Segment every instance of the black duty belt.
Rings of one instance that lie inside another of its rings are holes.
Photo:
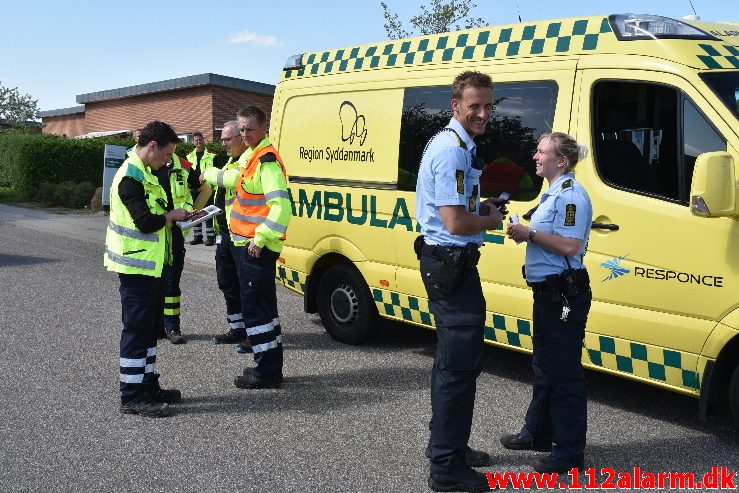
[[[452,246],[444,247],[436,245],[429,245],[424,242],[421,248],[421,253],[441,261],[448,261],[452,256],[454,251],[461,251],[465,248],[463,247]]]
[[[546,291],[556,291],[554,292],[562,291],[564,278],[562,274],[555,274],[553,275],[548,275],[544,281],[538,282],[527,282],[527,285],[532,288],[533,292],[536,294]],[[575,269],[567,272],[572,272],[575,278],[580,285],[589,289],[589,277],[586,269]]]

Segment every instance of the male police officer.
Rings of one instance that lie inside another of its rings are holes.
[[[435,491],[485,491],[489,489],[485,476],[470,467],[487,465],[489,458],[487,453],[472,450],[468,445],[471,429],[477,378],[481,371],[484,347],[483,334],[485,302],[476,265],[484,231],[501,226],[503,216],[492,204],[504,203],[497,199],[489,199],[481,204],[479,198],[479,179],[485,164],[476,157],[474,137],[484,133],[492,112],[492,79],[485,74],[468,71],[456,76],[452,88],[452,102],[453,117],[448,125],[429,141],[423,154],[416,187],[416,214],[423,236],[423,241],[417,240],[416,251],[420,258],[420,269],[436,324],[438,344],[432,374],[431,400],[432,404],[431,435],[427,454],[430,458],[429,486]]]
[[[241,308],[241,288],[239,264],[246,246],[233,243],[239,240],[230,233],[230,215],[236,193],[235,187],[247,160],[251,156],[251,152],[241,138],[238,121],[234,120],[224,124],[221,135],[221,141],[230,158],[222,169],[211,167],[200,178],[212,186],[216,186],[214,204],[225,212],[215,217],[216,243],[216,269],[218,285],[225,298],[229,330],[213,338],[213,344],[238,344],[247,340]]]
[[[157,339],[155,330],[157,321],[162,316],[161,275],[163,267],[170,257],[168,239],[172,222],[184,220],[187,212],[180,208],[167,211],[167,195],[153,173],[170,160],[179,139],[170,126],[162,122],[155,121],[150,123],[143,129],[135,147],[116,174],[110,190],[110,223],[107,231],[104,263],[108,270],[119,273],[123,329],[120,342],[120,374],[121,412],[153,417],[165,416],[171,413],[168,403],[178,402],[181,398],[180,390],[161,390],[155,368]]]
[[[193,142],[195,146],[192,152],[187,155],[186,159],[193,165],[193,169],[197,177],[203,174],[214,165],[214,159],[216,154],[207,150],[205,146],[204,135],[200,132],[193,132]],[[205,246],[212,246],[215,242],[215,235],[213,227],[213,220],[212,218],[205,221],[205,225],[202,223],[198,224],[193,227],[193,239],[189,244],[194,245],[203,243],[203,228],[205,228],[205,235],[206,237]],[[203,206],[212,205],[213,201],[209,199]],[[195,185],[195,189],[200,188]]]

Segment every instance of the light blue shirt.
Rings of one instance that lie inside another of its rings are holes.
[[[467,211],[479,214],[480,192],[479,178],[483,171],[472,167],[472,156],[475,151],[475,143],[457,120],[452,118],[447,127],[455,131],[444,130],[440,132],[429,141],[422,158],[416,186],[416,198],[415,209],[416,217],[427,244],[445,246],[464,246],[471,241],[481,246],[483,242],[482,233],[471,235],[452,235],[445,228],[439,212],[439,206],[463,206]],[[466,144],[466,149],[460,145],[459,138]]]
[[[579,269],[583,267],[583,257],[586,250],[592,223],[592,205],[585,188],[574,179],[574,173],[564,175],[557,179],[543,195],[540,203],[537,209],[531,217],[530,227],[540,232],[556,234],[568,238],[574,238],[582,240],[581,248],[575,256],[569,258],[570,266],[574,269]],[[546,250],[535,243],[528,242],[526,252],[526,277],[528,282],[539,282],[544,281],[547,275],[558,274],[568,268],[564,256]]]

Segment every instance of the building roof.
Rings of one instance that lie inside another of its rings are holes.
[[[45,111],[40,111],[39,116],[43,118],[46,117],[52,117],[63,116],[81,113],[85,113],[85,105],[80,105],[82,106],[77,106],[65,108],[51,110]]]
[[[137,85],[77,95],[76,103],[88,103],[166,91],[211,85],[251,92],[273,96],[275,91],[274,85],[210,73],[196,75]]]

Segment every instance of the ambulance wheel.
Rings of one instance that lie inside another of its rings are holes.
[[[729,389],[729,402],[731,413],[735,425],[739,430],[739,366],[738,364],[734,371],[730,382]]]
[[[349,344],[359,344],[365,342],[373,336],[380,324],[378,312],[368,287],[360,273],[353,267],[345,265],[336,265],[327,270],[321,278],[318,287],[318,310],[324,326],[329,335],[337,341]]]

